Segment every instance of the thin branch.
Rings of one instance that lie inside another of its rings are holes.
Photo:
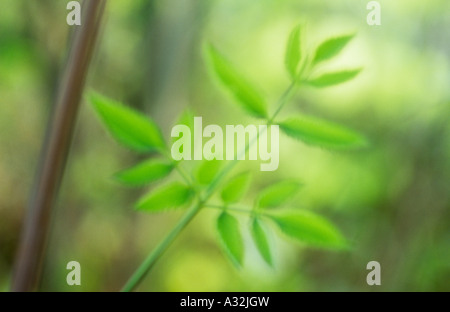
[[[210,208],[223,210],[227,210],[244,213],[249,214],[254,214],[254,211],[246,208],[245,207],[231,206],[220,205],[212,204],[207,204],[209,203],[205,204],[205,208]]]
[[[175,239],[181,231],[185,228],[201,209],[203,205],[202,201],[198,201],[182,218],[163,240],[154,248],[148,256],[133,274],[127,282],[121,291],[124,292],[129,292],[134,290],[140,283],[146,275],[156,262]]]
[[[77,26],[64,74],[64,78],[61,83],[57,100],[50,124],[47,129],[45,141],[41,153],[40,165],[33,188],[23,229],[12,283],[12,291],[31,291],[35,290],[39,281],[42,268],[53,205],[62,179],[72,137],[78,109],[99,27],[106,0],[83,1],[82,26]]]

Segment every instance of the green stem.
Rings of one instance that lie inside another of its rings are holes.
[[[255,212],[253,211],[245,208],[232,206],[233,207],[221,205],[207,204],[205,204],[205,208],[212,208],[217,209],[228,210],[245,213],[249,214],[253,214]]]
[[[268,121],[267,125],[271,125],[277,116],[285,105],[290,99],[294,94],[297,86],[295,82],[296,81],[294,81],[282,95],[280,98],[278,107],[275,112],[272,116]]]
[[[166,158],[171,159],[175,169],[186,183],[190,186],[194,187],[194,182],[193,182],[191,177],[190,176],[184,169],[181,165],[181,161],[176,161],[171,158],[172,156],[170,152],[167,147],[164,148],[159,150],[160,153],[166,157]]]
[[[125,285],[122,290],[122,292],[127,292],[131,291],[141,282],[144,277],[174,240],[177,236],[195,216],[201,208],[204,203],[199,201],[190,209],[176,225],[171,231],[148,256],[130,278]]]
[[[194,183],[189,175],[184,169],[185,168],[181,167],[180,163],[176,163],[175,166],[176,171],[179,173],[179,174],[185,181],[188,185],[194,187]]]

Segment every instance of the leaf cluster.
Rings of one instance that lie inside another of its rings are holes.
[[[245,247],[239,214],[246,215],[248,223],[246,228],[262,258],[271,266],[274,261],[270,237],[272,228],[289,238],[312,246],[335,249],[344,249],[348,247],[348,243],[338,229],[325,218],[309,211],[292,208],[291,201],[295,199],[302,186],[298,181],[290,179],[282,180],[259,191],[254,199],[252,207],[245,207],[242,202],[250,185],[252,176],[250,172],[242,172],[228,178],[227,175],[232,168],[217,160],[205,161],[188,173],[183,166],[183,161],[174,161],[170,156],[170,151],[159,127],[151,118],[120,103],[95,93],[90,93],[89,99],[102,122],[113,138],[125,146],[139,153],[148,154],[149,158],[133,167],[118,172],[115,177],[119,182],[131,186],[142,186],[165,180],[170,180],[155,187],[137,201],[135,208],[140,211],[159,212],[171,209],[184,209],[194,201],[204,207],[219,209],[216,224],[219,241],[225,252],[238,267],[243,264]],[[368,145],[365,137],[359,133],[342,125],[315,117],[300,113],[283,120],[275,119],[289,97],[283,97],[274,114],[269,114],[269,108],[266,101],[259,91],[239,71],[236,67],[211,44],[205,44],[204,50],[208,68],[228,95],[246,112],[254,117],[266,120],[267,124],[277,124],[285,134],[309,145],[330,149],[349,149],[358,148]],[[284,64],[291,83],[287,93],[294,92],[300,86],[309,86],[320,88],[334,86],[348,81],[359,75],[360,68],[318,74],[318,66],[336,57],[352,39],[354,35],[344,35],[325,40],[311,53],[304,49],[302,27],[297,25],[288,37]],[[185,111],[177,123],[186,125],[193,130],[193,112]],[[210,199],[215,191],[220,199],[220,204],[211,204]],[[179,174],[177,179],[167,179],[174,171]]]

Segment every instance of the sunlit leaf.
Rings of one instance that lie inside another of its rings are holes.
[[[355,131],[340,125],[319,119],[315,117],[304,115],[298,115],[288,119],[285,121],[280,123],[280,128],[288,135],[292,137],[303,141],[308,144],[320,146],[325,148],[338,149],[347,149],[363,147],[367,145],[367,142],[364,136]]]
[[[139,164],[133,167],[119,172],[115,174],[115,177],[121,182],[125,184],[132,185],[144,185],[149,183],[160,179],[165,177],[170,174],[170,173],[174,167],[174,164],[166,160],[156,159],[150,159]]]
[[[200,165],[196,173],[196,177],[198,182],[201,184],[206,185],[212,182],[215,177],[219,171],[221,167],[221,161],[217,160],[214,159],[214,160],[207,161],[209,160],[204,160]]]
[[[239,224],[236,218],[226,212],[222,212],[217,221],[217,228],[219,235],[221,243],[227,254],[235,265],[241,266],[243,261],[244,251],[244,246],[239,227]]]
[[[292,79],[296,79],[297,74],[297,70],[301,57],[300,37],[301,29],[300,25],[297,25],[292,31],[289,37],[287,44],[285,58],[285,64],[286,68]]]
[[[226,203],[233,203],[237,202],[244,196],[247,191],[250,181],[251,177],[250,173],[247,172],[236,176],[228,181],[224,187],[221,193],[222,200]]]
[[[275,214],[270,214],[269,216],[278,226],[284,234],[298,241],[303,242],[309,245],[320,247],[338,249],[344,249],[348,247],[347,242],[337,228],[324,218],[309,211],[295,210],[290,210],[288,211],[281,211]]]
[[[329,59],[337,55],[347,44],[354,36],[353,34],[351,35],[346,35],[326,40],[317,48],[315,56],[312,63],[318,63],[325,60]]]
[[[191,133],[191,142],[193,142],[194,126],[194,119],[195,115],[194,112],[189,109],[185,109],[181,114],[178,119],[176,123],[176,125],[185,125],[190,129]],[[172,136],[172,141],[175,141],[179,138],[173,137]]]
[[[316,78],[314,78],[308,81],[309,84],[315,87],[326,87],[335,85],[346,82],[352,79],[358,75],[360,73],[361,69],[356,69],[352,70],[347,70],[330,73],[325,74]]]
[[[193,195],[193,190],[187,186],[179,182],[173,182],[168,184],[164,185],[153,190],[139,201],[135,207],[139,210],[143,210],[151,212],[158,212],[163,211],[169,209],[179,208],[188,203]]]
[[[267,106],[262,96],[256,91],[254,87],[249,84],[217,49],[210,44],[207,44],[205,50],[209,61],[208,65],[221,83],[226,89],[237,101],[242,108],[254,116],[260,118],[267,118]]]
[[[290,199],[297,193],[301,186],[301,184],[295,181],[286,180],[288,181],[282,181],[268,187],[261,191],[260,195],[259,193],[258,207],[263,208],[270,208],[277,207],[285,203]]]
[[[117,141],[134,150],[141,152],[147,152],[164,149],[165,145],[159,128],[151,119],[132,109],[96,93],[90,93],[89,99],[103,122],[111,134]]]
[[[254,242],[258,250],[265,261],[271,266],[273,265],[273,262],[269,244],[267,238],[266,234],[261,224],[261,221],[255,218],[252,222],[251,225],[251,234]]]

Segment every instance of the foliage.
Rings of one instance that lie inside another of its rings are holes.
[[[187,207],[193,196],[198,207],[220,209],[216,225],[220,244],[233,263],[239,266],[243,265],[245,246],[238,214],[246,214],[250,222],[249,231],[256,247],[262,257],[269,265],[273,265],[272,249],[268,231],[275,225],[285,236],[311,246],[335,249],[344,249],[348,247],[348,243],[338,229],[324,218],[312,212],[290,208],[288,202],[294,199],[301,188],[301,183],[291,179],[282,180],[261,190],[255,198],[253,207],[235,206],[242,201],[251,182],[251,174],[245,171],[227,179],[228,174],[234,167],[234,163],[223,164],[218,160],[204,161],[191,173],[186,173],[182,161],[174,162],[170,157],[169,149],[161,136],[161,131],[150,118],[125,106],[93,92],[89,98],[101,120],[114,138],[126,146],[139,152],[152,153],[150,159],[130,169],[121,172],[116,175],[119,181],[129,185],[138,185],[147,184],[168,177],[172,171],[177,171],[182,181],[166,182],[151,191],[138,201],[136,208],[149,212],[157,212],[168,209]],[[277,123],[286,134],[308,144],[330,149],[351,149],[365,146],[367,142],[363,135],[346,127],[311,116],[299,114],[286,120],[277,121],[276,117],[287,101],[288,97],[283,97],[274,114],[269,118],[269,108],[265,100],[247,79],[211,44],[206,44],[204,51],[208,66],[221,87],[236,100],[236,102],[244,111],[257,118],[265,119],[268,125]],[[354,36],[342,36],[327,40],[318,46],[314,54],[304,50],[302,43],[302,27],[296,26],[292,31],[288,39],[285,56],[285,66],[292,83],[286,91],[293,94],[300,86],[326,87],[343,83],[355,77],[360,70],[346,70],[336,73],[331,73],[315,76],[317,64],[335,57]],[[182,115],[180,123],[192,127],[193,113],[187,111]],[[221,204],[211,203],[210,198],[215,191],[220,191]],[[158,158],[154,158],[154,153],[158,154]]]

